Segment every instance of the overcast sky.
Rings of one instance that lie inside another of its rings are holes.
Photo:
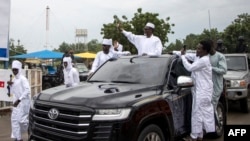
[[[88,35],[86,39],[81,38],[80,42],[89,41],[93,39],[98,39],[101,43],[102,37],[100,33],[103,24],[110,23],[113,21],[113,16],[116,15],[120,18],[123,14],[130,20],[137,11],[138,8],[142,8],[143,12],[159,13],[159,18],[165,19],[166,17],[170,17],[170,23],[174,23],[176,25],[171,29],[176,33],[168,36],[170,41],[173,42],[177,39],[184,39],[189,33],[199,34],[205,29],[203,28],[209,29],[209,14],[210,18],[211,28],[216,28],[220,31],[223,31],[239,14],[246,13],[250,13],[250,0],[168,0],[11,0],[10,34],[10,38],[14,39],[16,45],[19,38],[23,46],[30,52],[37,51],[45,49],[46,42],[49,46],[47,49],[57,48],[62,42],[71,43],[76,43],[75,32],[76,29],[87,29]],[[49,18],[49,29],[46,33],[46,8],[48,5],[50,9]]]

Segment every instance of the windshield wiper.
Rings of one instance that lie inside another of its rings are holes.
[[[244,69],[226,69],[229,71],[247,71]]]
[[[108,81],[100,80],[90,80],[87,82],[106,82]]]
[[[116,80],[117,81],[112,81],[110,82],[117,83],[123,83],[134,84],[138,84],[139,82],[124,81]]]

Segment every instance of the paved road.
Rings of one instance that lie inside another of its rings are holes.
[[[229,103],[229,107],[228,118],[227,123],[230,124],[248,125],[250,125],[250,113],[246,114],[241,112],[239,107],[239,103]],[[10,115],[6,115],[1,117],[0,118],[0,141],[14,141],[11,139],[10,138],[11,129],[10,124]],[[224,141],[223,137],[222,137],[218,139],[204,139],[204,141]],[[28,137],[28,135],[27,134],[23,134],[24,138],[24,141],[27,141]],[[249,103],[248,105],[250,106],[250,100],[247,102]],[[248,108],[250,109],[250,107]]]
[[[10,118],[10,114],[2,116],[0,118],[0,141],[14,141],[10,138],[11,134],[11,125]],[[23,134],[23,137],[24,141],[27,141],[28,140],[28,136],[27,134]]]
[[[250,112],[248,113],[242,113],[240,110],[240,108],[239,103],[235,102],[237,103],[229,102],[229,107],[227,123],[229,125],[250,125]],[[222,137],[218,139],[204,139],[204,141],[224,141],[224,138]],[[248,99],[248,104],[250,110],[250,99]]]

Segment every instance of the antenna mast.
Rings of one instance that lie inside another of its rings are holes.
[[[49,6],[47,6],[46,11],[46,42],[45,46],[46,50],[49,45],[49,10],[50,10]]]
[[[211,25],[210,14],[210,10],[208,10],[209,22],[209,27],[211,33]]]

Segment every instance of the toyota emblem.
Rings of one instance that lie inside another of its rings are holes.
[[[53,120],[57,118],[59,115],[59,111],[55,108],[51,108],[53,109],[50,109],[48,113],[48,117]]]

